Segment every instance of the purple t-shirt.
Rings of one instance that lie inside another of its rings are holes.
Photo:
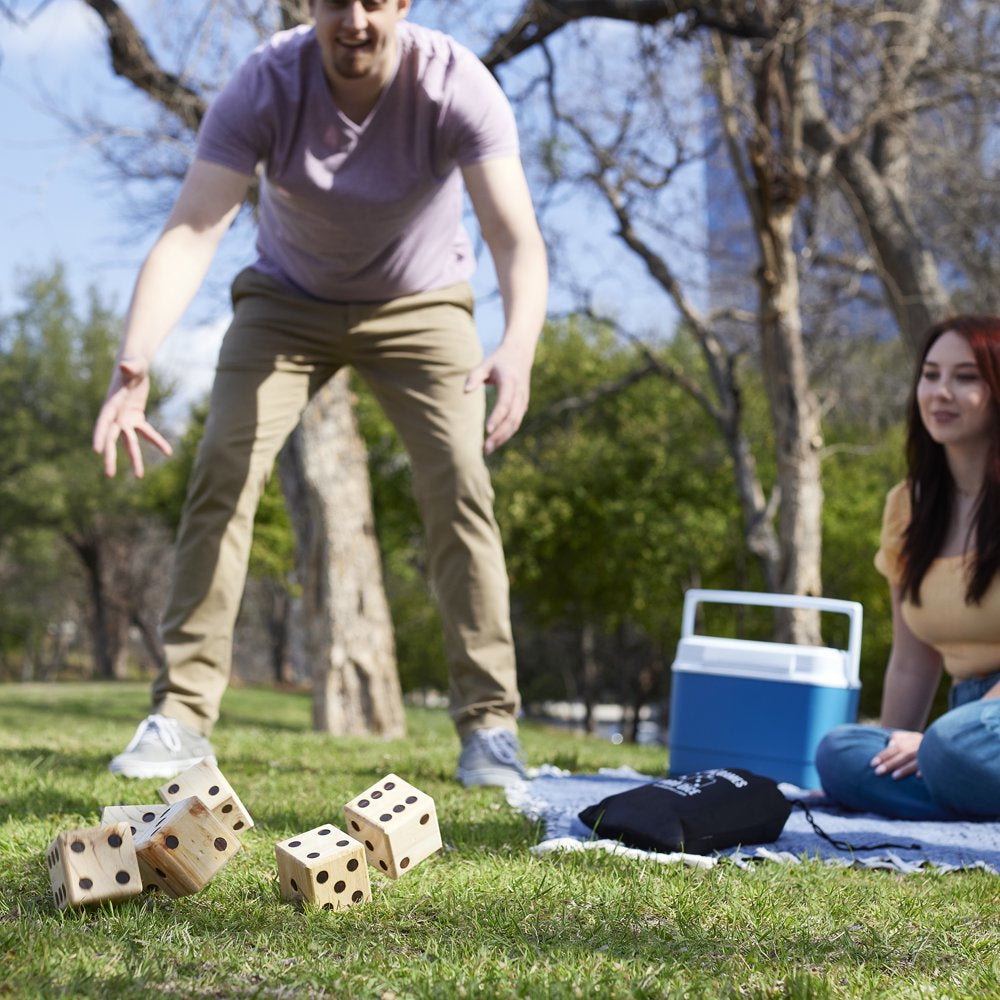
[[[469,279],[475,266],[470,240],[462,225],[462,186],[459,168],[518,153],[517,131],[511,108],[501,89],[476,56],[447,35],[403,21],[397,25],[399,59],[396,72],[367,119],[359,126],[338,111],[327,84],[313,28],[302,27],[279,33],[249,57],[212,104],[199,132],[197,157],[250,175],[263,163],[256,267],[315,298],[333,301],[379,301],[451,285]]]

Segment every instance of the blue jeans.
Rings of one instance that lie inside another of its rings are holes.
[[[854,810],[877,813],[894,818],[919,820],[1000,819],[1000,699],[981,700],[984,693],[1000,680],[1000,670],[990,675],[954,684],[949,694],[949,710],[927,728],[917,754],[920,774],[894,780],[889,773],[877,775],[869,762],[886,745],[893,729],[855,724],[836,727],[824,736],[817,750],[816,764],[825,793],[839,804]]]

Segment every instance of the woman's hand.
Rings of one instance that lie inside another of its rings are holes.
[[[913,774],[919,774],[917,757],[923,734],[919,732],[900,730],[892,733],[885,748],[872,758],[871,765],[879,776],[890,772],[892,778],[898,780]]]

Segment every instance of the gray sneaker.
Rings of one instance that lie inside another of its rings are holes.
[[[112,759],[108,767],[113,774],[131,778],[171,778],[205,759],[217,764],[212,746],[205,737],[174,719],[158,714],[152,714],[140,723],[134,736],[123,752]]]
[[[520,782],[527,777],[523,761],[523,752],[516,733],[503,727],[491,727],[474,731],[463,739],[461,752],[455,777],[466,787],[475,786],[507,786]]]

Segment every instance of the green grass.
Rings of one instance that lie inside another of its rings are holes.
[[[223,769],[256,820],[242,851],[200,894],[176,900],[154,894],[89,910],[59,912],[52,903],[43,852],[60,831],[96,824],[103,804],[156,801],[157,781],[126,782],[107,773],[106,760],[124,745],[145,710],[147,691],[139,685],[81,685],[0,687],[0,996],[31,997],[527,997],[796,997],[1000,997],[1000,878],[981,872],[912,875],[833,868],[817,862],[784,866],[765,862],[746,872],[725,861],[708,871],[587,855],[531,856],[541,829],[508,807],[500,790],[464,791],[452,779],[458,744],[444,712],[410,710],[408,739],[395,742],[335,739],[309,731],[309,697],[262,690],[231,690],[213,740]],[[435,798],[446,848],[395,883],[373,873],[373,902],[342,912],[301,910],[279,900],[273,843],[326,822],[340,823],[342,803],[392,769]],[[626,764],[651,772],[664,770],[664,750],[617,746],[530,724],[521,731],[529,757],[580,771]]]

